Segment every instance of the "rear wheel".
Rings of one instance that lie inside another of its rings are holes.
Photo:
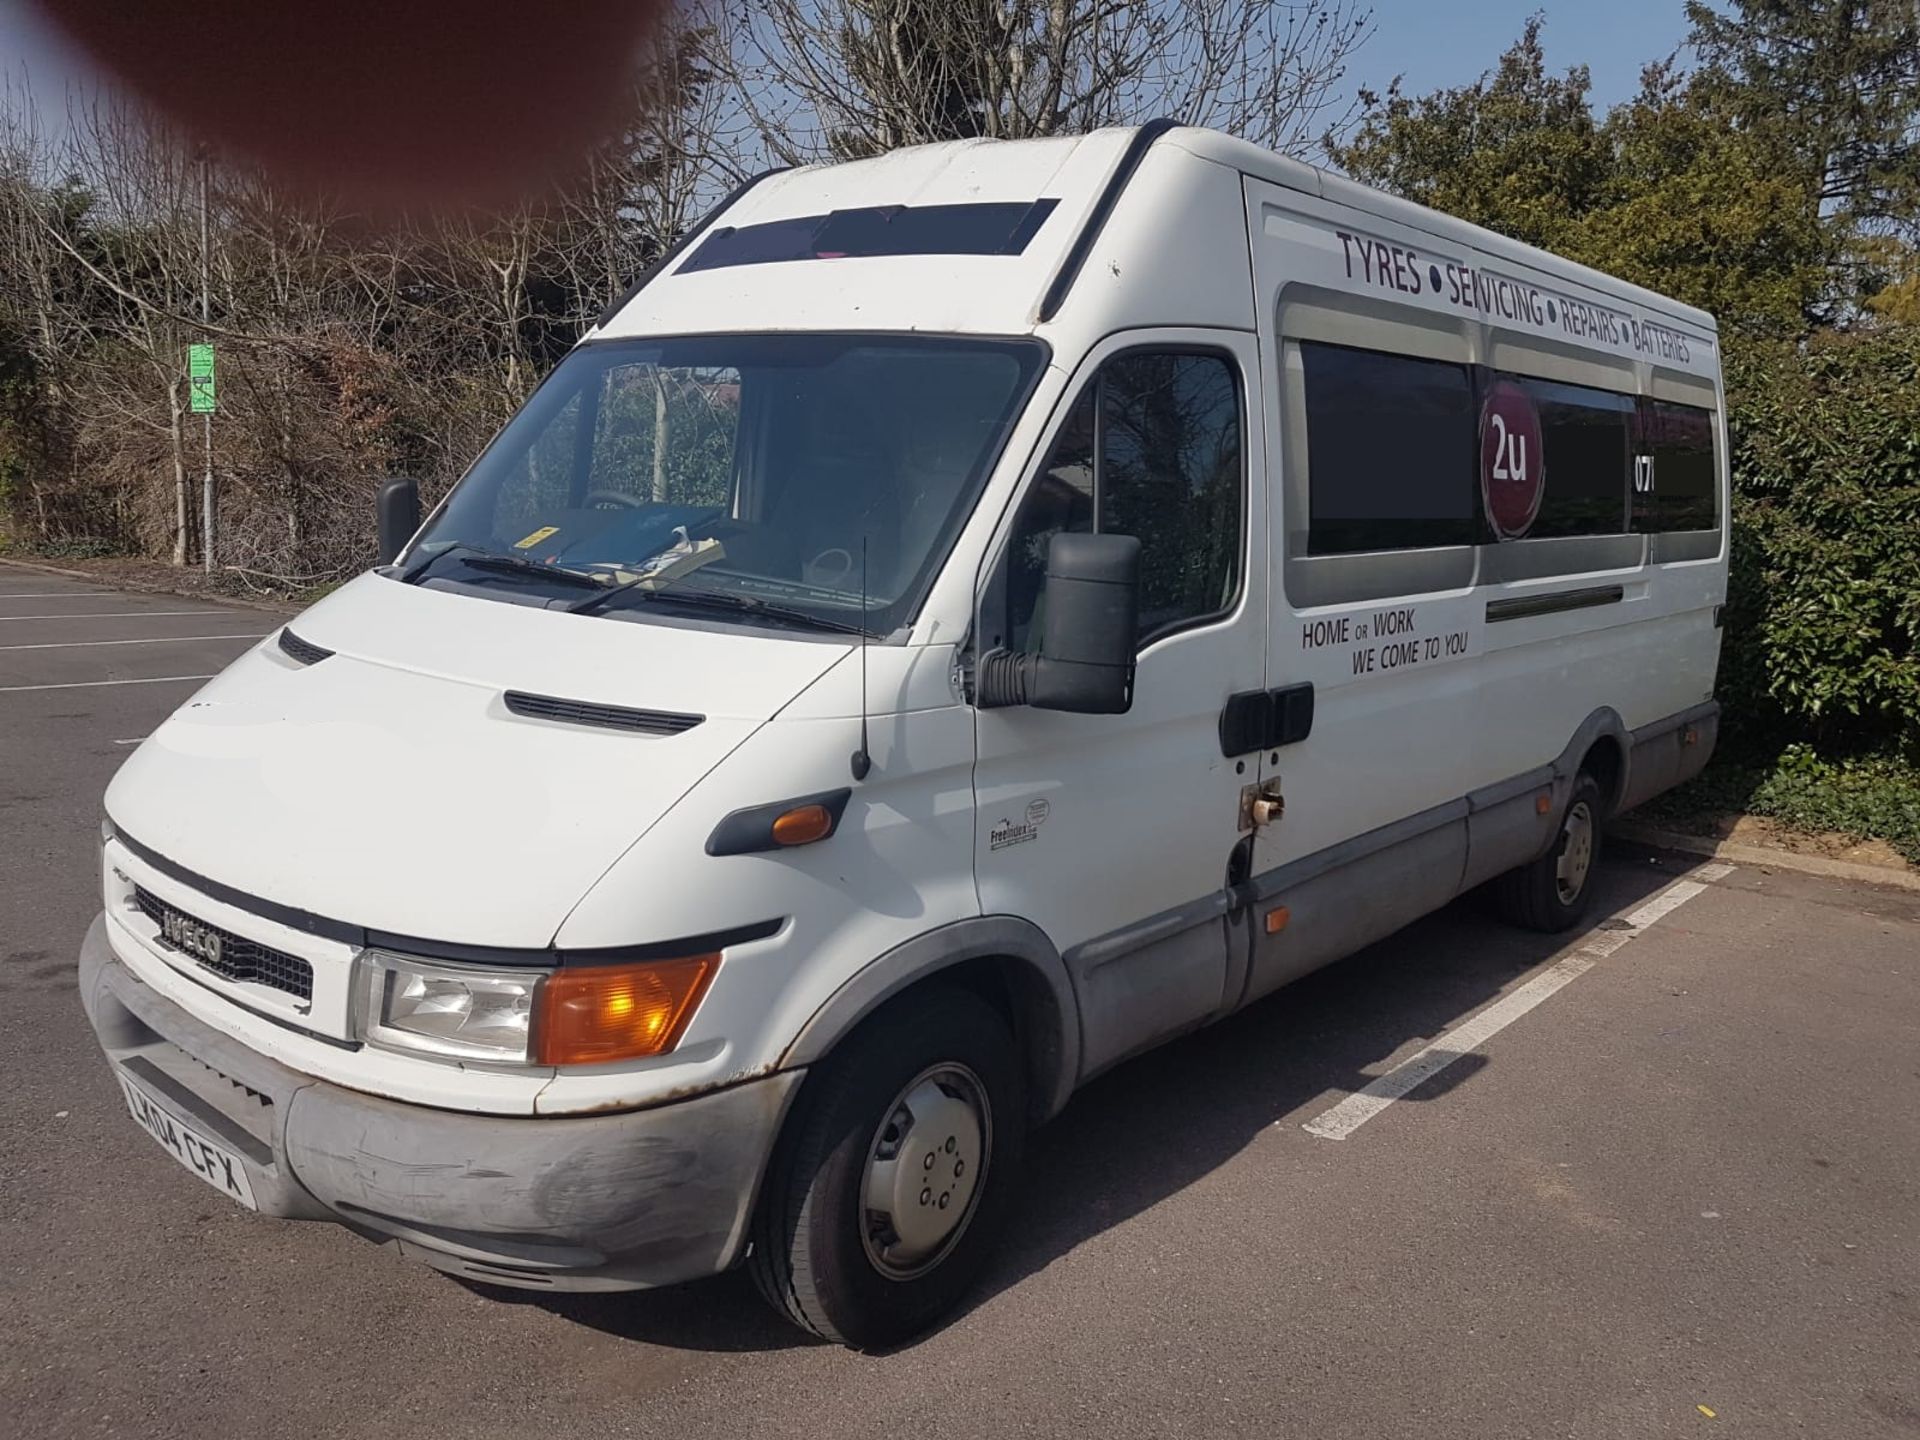
[[[1601,852],[1603,807],[1598,781],[1584,771],[1577,775],[1554,846],[1543,856],[1500,877],[1495,883],[1495,892],[1503,915],[1514,924],[1549,933],[1563,931],[1579,923],[1591,905],[1594,880]]]
[[[925,1330],[958,1302],[988,1255],[1016,1185],[1025,1129],[1025,1088],[1014,1040],[1001,1016],[972,992],[944,987],[908,995],[874,1016],[810,1076],[777,1149],[755,1224],[751,1270],[762,1293],[795,1323],[825,1338],[863,1349],[886,1347]]]

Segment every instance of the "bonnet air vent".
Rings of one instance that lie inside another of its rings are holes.
[[[278,638],[278,645],[282,652],[304,665],[312,665],[332,656],[334,652],[300,638],[289,629],[283,628]]]
[[[701,715],[631,708],[511,691],[504,693],[504,701],[509,711],[516,715],[565,723],[660,735],[678,734],[700,725],[705,717]]]

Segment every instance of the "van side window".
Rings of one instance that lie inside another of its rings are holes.
[[[1205,353],[1136,351],[1114,357],[1077,398],[1021,509],[1006,557],[1007,643],[1014,650],[1037,648],[1048,548],[1054,533],[1099,531],[1137,536],[1142,541],[1141,642],[1184,624],[1224,613],[1233,606],[1241,584],[1246,483],[1237,368],[1223,356]]]
[[[1481,538],[1477,499],[1477,425],[1472,377],[1467,366],[1307,341],[1298,344],[1304,373],[1308,459],[1308,553],[1317,555],[1474,544]]]
[[[1717,496],[1713,411],[1664,401],[1642,400],[1639,405],[1633,491],[1633,527],[1636,532],[1703,531],[1717,528]]]
[[[1544,489],[1537,517],[1527,532],[1528,538],[1625,534],[1628,516],[1630,423],[1636,406],[1631,397],[1591,388],[1517,376],[1501,375],[1519,384],[1532,398],[1539,418],[1544,462]]]

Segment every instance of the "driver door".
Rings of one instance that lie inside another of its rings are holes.
[[[1115,336],[1092,353],[1077,375],[993,552],[976,629],[982,648],[1037,649],[1044,615],[1046,543],[1061,529],[1132,534],[1142,540],[1140,634],[1132,708],[1126,715],[1066,714],[1023,707],[977,710],[976,876],[984,913],[1022,915],[1045,930],[1069,966],[1081,1005],[1084,1075],[1219,1014],[1240,989],[1247,948],[1242,921],[1229,913],[1230,870],[1245,861],[1240,819],[1243,788],[1256,783],[1260,756],[1223,756],[1219,720],[1229,696],[1264,685],[1267,603],[1265,566],[1266,534],[1257,352],[1251,337],[1230,332],[1166,330]]]

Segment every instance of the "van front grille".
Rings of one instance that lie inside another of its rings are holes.
[[[133,887],[136,906],[160,928],[159,942],[228,981],[257,983],[288,993],[303,1001],[312,1001],[313,969],[307,960],[244,938],[189,915],[140,886]]]

